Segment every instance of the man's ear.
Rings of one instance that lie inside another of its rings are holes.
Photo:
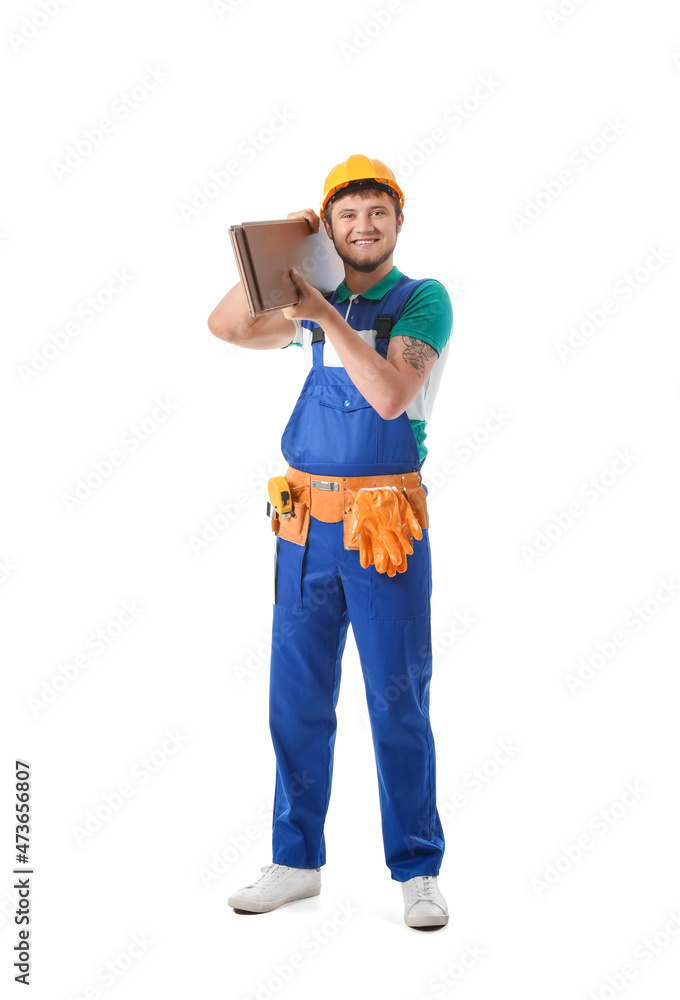
[[[331,228],[328,222],[327,222],[325,214],[322,218],[322,221],[326,230],[328,236],[332,241],[332,235]]]
[[[402,211],[396,221],[397,221],[397,232],[400,233],[403,223],[404,219],[404,215],[403,211]]]

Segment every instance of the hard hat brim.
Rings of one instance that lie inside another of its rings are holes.
[[[376,180],[375,178],[367,178],[365,179],[348,181],[342,184],[338,185],[329,192],[322,203],[321,208],[324,213],[329,210],[336,199],[345,194],[348,194],[365,188],[382,190],[389,194],[397,200],[401,210],[403,207],[403,194],[397,191],[395,187],[385,182]]]

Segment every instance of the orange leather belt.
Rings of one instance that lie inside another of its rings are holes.
[[[359,543],[349,544],[351,515],[356,494],[360,488],[378,486],[394,486],[404,492],[421,527],[428,528],[427,497],[419,472],[357,477],[339,477],[321,476],[288,467],[285,478],[290,488],[295,516],[288,518],[273,518],[272,530],[281,537],[302,545],[306,545],[310,516],[328,523],[344,521],[344,547],[348,549],[359,549]]]

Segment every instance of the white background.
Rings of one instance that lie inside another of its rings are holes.
[[[33,997],[296,997],[488,998],[516,992],[526,998],[678,997],[680,918],[677,714],[678,530],[678,230],[680,14],[671,3],[591,0],[578,4],[538,3],[402,1],[335,5],[249,0],[224,4],[73,0],[47,18],[38,3],[12,1],[3,5],[1,274],[2,278],[2,492],[0,613],[3,621],[1,953],[3,981],[13,976],[13,759],[32,763]],[[274,760],[266,716],[274,541],[265,513],[265,480],[284,469],[279,440],[304,378],[302,351],[244,351],[221,342],[207,330],[207,315],[237,279],[227,226],[320,205],[324,177],[335,163],[359,151],[394,167],[407,199],[394,263],[412,277],[436,277],[449,286],[455,315],[452,348],[428,432],[426,463],[434,569],[431,716],[437,751],[438,804],[447,842],[439,883],[451,911],[449,927],[430,935],[405,927],[401,888],[384,865],[376,775],[358,657],[350,634],[343,667],[333,792],[326,829],[328,856],[321,895],[251,919],[234,913],[226,899],[270,862]],[[116,449],[122,462],[70,510],[66,498]],[[114,128],[59,177],[69,149],[108,116]],[[97,828],[91,818],[126,781],[133,791]],[[209,183],[231,160],[239,170],[222,189]],[[581,327],[581,343],[562,361],[557,349]],[[572,692],[567,682],[592,659],[591,677]],[[278,112],[291,118],[278,134],[261,132]],[[126,93],[138,100],[124,119],[113,110]],[[128,276],[113,296],[104,294],[115,270]],[[96,317],[86,322],[81,303],[99,295]],[[103,627],[109,643],[97,654],[89,638]],[[191,545],[213,523],[213,539],[198,552]],[[146,439],[132,451],[130,433],[142,425]],[[484,426],[492,410],[504,412],[503,424]],[[64,678],[79,653],[89,664]],[[479,792],[470,785],[475,767],[485,775]],[[222,874],[204,884],[219,854]],[[501,740],[517,749],[497,760]],[[533,221],[517,222],[538,199]]]

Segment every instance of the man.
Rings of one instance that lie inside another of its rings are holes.
[[[377,768],[385,858],[393,879],[402,883],[405,922],[414,928],[448,923],[447,903],[436,885],[445,843],[435,800],[435,747],[429,719],[429,691],[432,666],[430,607],[432,582],[426,494],[419,472],[426,454],[425,431],[448,351],[452,319],[450,298],[439,281],[410,279],[393,266],[393,252],[404,221],[404,196],[391,170],[379,160],[353,154],[327,176],[321,210],[324,226],[345,266],[345,278],[329,299],[313,288],[292,268],[290,276],[298,292],[298,304],[251,318],[240,283],[230,290],[208,319],[210,332],[229,342],[259,350],[303,346],[308,375],[281,442],[296,517],[276,520],[275,590],[270,678],[270,728],[277,761],[272,839],[273,863],[260,869],[265,874],[229,897],[234,909],[260,913],[320,892],[320,868],[326,861],[324,823],[330,797],[342,655],[351,621],[364,677]],[[287,216],[306,219],[312,232],[318,232],[319,217],[309,208]]]

